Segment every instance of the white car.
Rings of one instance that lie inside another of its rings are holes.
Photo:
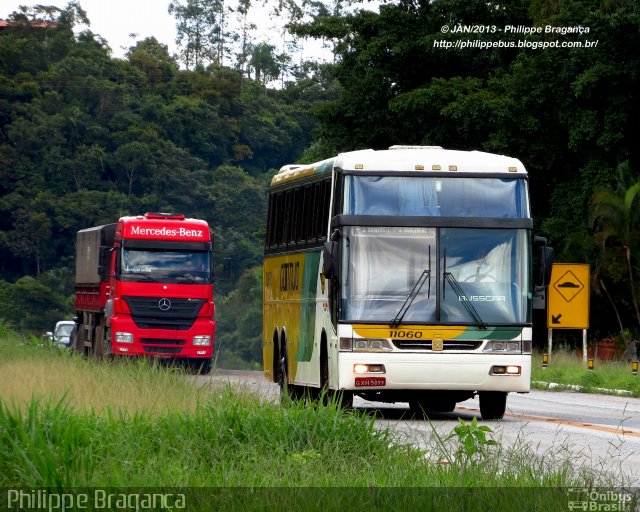
[[[70,346],[72,334],[75,328],[75,321],[58,321],[53,332],[47,332],[47,336],[48,335],[53,345],[62,348],[69,348]]]

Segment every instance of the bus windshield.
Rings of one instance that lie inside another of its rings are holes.
[[[397,322],[402,309],[402,323],[487,324],[523,324],[529,322],[529,256],[527,246],[528,231],[524,229],[490,229],[379,227],[352,226],[343,228],[343,259],[341,321]]]
[[[168,283],[193,283],[202,284],[209,283],[211,279],[210,270],[210,253],[206,251],[176,251],[124,248],[122,252],[120,275],[122,280],[131,281],[148,281]]]
[[[345,175],[344,205],[343,213],[353,215],[418,216],[465,217],[528,218],[529,214],[526,180],[521,178],[516,179],[449,177],[445,178],[437,177],[359,176]]]

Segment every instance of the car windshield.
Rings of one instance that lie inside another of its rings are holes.
[[[210,282],[210,253],[206,251],[174,251],[124,248],[122,252],[121,263],[121,279],[129,281],[145,281],[204,284]]]
[[[55,332],[55,336],[57,337],[61,337],[70,336],[71,333],[74,326],[73,324],[62,324],[57,327]]]

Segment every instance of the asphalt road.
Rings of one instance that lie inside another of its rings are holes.
[[[584,463],[593,469],[615,475],[615,481],[636,487],[640,486],[640,399],[624,397],[568,392],[539,391],[535,390],[527,394],[510,394],[507,403],[507,413],[502,421],[480,422],[494,430],[492,437],[504,446],[518,446],[524,444],[550,464],[561,463],[568,460],[576,467]],[[408,413],[408,403],[389,404],[370,402],[355,397],[354,404],[356,408],[377,412],[376,424],[382,428],[389,426],[400,441],[428,447],[432,441],[434,429],[443,437],[450,433],[458,423],[458,417],[469,422],[475,417],[481,420],[477,398],[460,403],[453,413],[435,413],[430,416],[430,421],[411,419]],[[233,371],[220,370],[211,377],[198,377],[198,381],[205,382],[209,380],[227,382],[277,401],[278,387],[264,379],[261,372]]]

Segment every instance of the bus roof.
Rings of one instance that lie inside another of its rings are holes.
[[[289,165],[283,166],[272,181],[272,186],[318,173],[329,172],[333,167],[348,170],[403,172],[412,171],[452,171],[476,173],[491,173],[520,174],[526,176],[526,170],[523,165],[518,159],[501,155],[477,151],[446,150],[438,146],[393,146],[387,150],[373,150],[369,149],[343,153],[336,157],[311,164]]]

